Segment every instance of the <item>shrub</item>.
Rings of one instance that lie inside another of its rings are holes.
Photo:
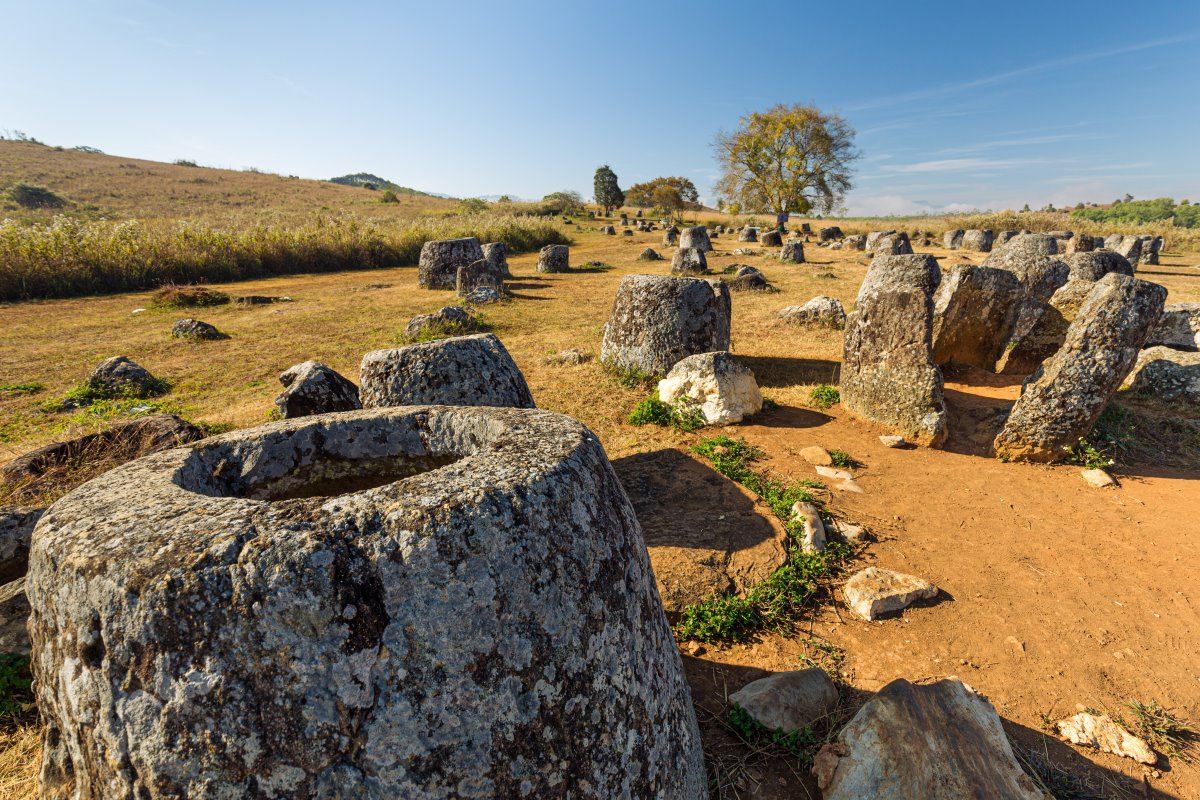
[[[151,300],[151,306],[164,309],[173,308],[211,307],[231,303],[231,297],[226,293],[210,289],[204,286],[167,284],[155,292]]]
[[[819,409],[827,409],[840,402],[840,394],[837,388],[829,385],[822,384],[815,387],[810,394],[810,404]]]
[[[398,203],[399,199],[396,193],[392,189],[388,189],[380,194],[379,201],[381,203]]]
[[[844,469],[854,468],[860,466],[860,463],[845,451],[838,449],[829,450],[829,453],[833,466]]]
[[[20,206],[27,209],[54,209],[63,207],[66,203],[63,199],[47,188],[23,183],[19,183],[12,186],[8,192],[11,199]]]
[[[186,159],[176,159],[173,163],[178,166],[193,167],[198,167],[197,161]]]

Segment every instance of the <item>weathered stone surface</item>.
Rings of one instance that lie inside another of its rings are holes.
[[[1120,234],[1112,234],[1103,238],[1103,247],[1106,249],[1116,251],[1122,243],[1125,237]]]
[[[801,670],[780,672],[749,683],[729,696],[729,701],[745,710],[753,719],[771,731],[799,731],[812,726],[835,710],[839,699],[837,688],[823,670],[815,667]]]
[[[1019,231],[1013,230],[1005,230],[998,233],[993,244],[994,249],[1004,245],[1013,238],[1019,235]]]
[[[926,685],[916,685],[902,678],[891,682],[870,699],[840,733],[836,743],[823,747],[813,765],[824,800],[864,800],[871,798],[894,800],[962,800],[966,798],[994,798],[998,800],[1053,800],[1026,775],[1015,757],[995,709],[987,701],[954,677]]]
[[[910,241],[906,233],[900,232],[880,236],[872,245],[868,244],[868,250],[876,255],[905,255],[913,253]]]
[[[478,240],[473,237],[446,240],[425,241],[420,254],[418,270],[418,282],[421,287],[431,289],[451,289],[455,287],[459,267],[484,259],[484,252]]]
[[[799,455],[808,463],[812,465],[832,465],[832,458],[828,451],[822,447],[813,445],[803,448],[799,451]]]
[[[0,470],[0,478],[6,483],[14,484],[35,480],[49,472],[67,466],[80,459],[97,459],[132,458],[203,438],[204,431],[173,414],[153,414],[117,422],[98,432],[47,445],[24,454],[11,461]]]
[[[6,584],[23,576],[26,572],[32,530],[45,509],[13,506],[0,506],[0,584]]]
[[[577,366],[592,360],[592,355],[577,349],[566,349],[544,359],[545,363],[563,366]]]
[[[997,455],[1003,459],[1047,462],[1065,459],[1079,439],[1085,435],[1135,363],[1137,355],[1162,312],[1167,290],[1162,286],[1111,272],[1093,285],[1076,318],[1069,327],[1062,348],[1025,381],[1021,394],[993,445]]]
[[[687,227],[683,228],[680,234],[679,245],[680,248],[692,248],[702,252],[709,252],[713,250],[710,240],[708,228],[700,224],[700,226]]]
[[[805,263],[805,258],[804,249],[802,240],[790,239],[783,243],[780,255],[780,261],[787,263]]]
[[[962,245],[965,232],[962,228],[946,231],[943,235],[943,245],[945,249],[959,249]]]
[[[494,303],[502,301],[505,296],[501,294],[501,291],[491,286],[479,286],[467,293],[463,298],[464,302],[471,305],[480,305]]]
[[[937,262],[929,255],[875,256],[862,285],[854,309],[847,318],[840,386],[842,405],[860,416],[896,429],[912,441],[932,445],[940,444],[946,436],[946,413],[941,372],[932,359],[933,293],[941,277]]]
[[[1127,383],[1133,391],[1162,401],[1200,404],[1200,353],[1182,351],[1163,346],[1154,346],[1141,351]]]
[[[1108,250],[1097,251],[1077,251],[1065,257],[1064,261],[1069,265],[1069,280],[1081,280],[1096,281],[1111,272],[1132,276],[1134,272],[1133,268],[1125,258],[1119,254]]]
[[[94,390],[113,395],[122,395],[143,398],[157,395],[163,393],[163,383],[143,367],[124,356],[116,356],[105,360],[95,367],[88,380],[88,385]]]
[[[885,446],[889,448],[902,448],[907,444],[903,436],[897,435],[881,435],[879,438],[880,442]]]
[[[284,419],[335,412],[356,410],[361,408],[358,389],[353,383],[326,365],[312,359],[293,366],[281,373],[279,379],[285,390],[273,401]]]
[[[1131,235],[1123,237],[1121,243],[1115,248],[1115,252],[1122,256],[1132,265],[1136,266],[1140,262],[1142,251],[1142,240],[1137,236]]]
[[[826,532],[820,511],[814,503],[808,502],[795,502],[792,507],[791,511],[793,519],[801,522],[803,528],[800,544],[801,551],[807,553],[820,553],[826,550]]]
[[[758,230],[756,227],[746,226],[739,231],[738,241],[743,242],[758,242]]]
[[[601,356],[602,362],[619,369],[634,369],[650,375],[663,376],[681,359],[694,354],[728,350],[730,342],[731,303],[728,288],[723,281],[683,277],[633,275],[623,278],[617,292],[612,313],[604,328]]]
[[[569,247],[565,245],[547,245],[540,250],[536,270],[540,273],[561,273],[569,271]]]
[[[678,361],[658,384],[658,394],[661,401],[686,409],[698,410],[708,425],[728,425],[737,423],[761,410],[763,399],[752,371],[726,350],[688,356]]]
[[[761,233],[760,238],[760,243],[765,247],[781,247],[783,243],[781,231],[776,230],[768,230]]]
[[[496,266],[484,258],[471,264],[459,267],[456,278],[456,294],[460,297],[466,297],[476,290],[482,288],[487,288],[495,290],[499,293],[503,287],[503,276]]]
[[[999,365],[999,372],[1009,375],[1030,375],[1048,358],[1055,354],[1062,347],[1071,323],[1075,320],[1094,283],[1090,280],[1069,280],[1057,290],[1043,306],[1030,327],[1020,335],[1012,335]]]
[[[871,231],[866,234],[865,246],[867,250],[874,251],[875,246],[880,239],[898,232],[893,229],[878,231]]]
[[[902,610],[918,600],[935,598],[939,590],[934,584],[921,578],[875,567],[869,567],[852,575],[843,588],[846,605],[860,617],[868,621],[876,619],[882,615]]]
[[[1095,238],[1089,235],[1079,235],[1071,237],[1067,242],[1066,251],[1069,254],[1092,252],[1097,249],[1095,245]]]
[[[984,260],[983,264],[989,266],[997,266],[1003,268],[1013,259],[1027,260],[1037,256],[1054,256],[1058,253],[1057,241],[1051,236],[1044,234],[1020,233],[1007,239],[1002,248],[995,248],[991,254]]]
[[[961,243],[961,249],[977,252],[990,252],[993,245],[993,232],[990,230],[971,229],[964,231]]]
[[[933,361],[940,365],[953,363],[993,370],[1008,339],[1015,317],[1022,291],[1019,279],[1010,271],[987,267],[965,264],[954,266],[944,273],[934,298]]]
[[[801,306],[789,306],[781,310],[778,316],[788,322],[803,325],[821,326],[841,329],[845,327],[847,318],[845,310],[839,300],[826,296],[816,296]]]
[[[843,244],[844,249],[848,249],[858,251],[862,251],[866,249],[866,236],[861,234],[856,234],[845,237]]]
[[[215,326],[202,321],[186,317],[175,322],[171,332],[172,337],[197,341],[207,341],[227,339],[229,337],[218,330]]]
[[[407,336],[417,336],[428,330],[446,330],[453,329],[459,333],[471,331],[477,326],[475,319],[467,310],[460,306],[447,306],[434,313],[414,316],[406,325],[405,332]]]
[[[762,272],[753,266],[743,265],[737,271],[734,277],[726,282],[731,291],[758,291],[771,292],[778,290],[770,284]]]
[[[679,229],[674,226],[665,228],[662,243],[663,246],[673,246],[677,244],[679,237]]]
[[[136,461],[87,484],[54,505],[35,530],[28,583],[39,708],[48,727],[42,775],[45,796],[110,799],[164,797],[444,798],[554,797],[569,785],[580,798],[704,798],[708,794],[698,730],[680,660],[657,594],[637,518],[596,437],[576,420],[537,410],[423,407],[330,414],[236,432]]]
[[[26,580],[22,577],[0,586],[0,653],[15,653],[24,655],[30,653],[30,641],[28,627],[28,621],[31,609],[26,593]]]
[[[1181,350],[1195,351],[1200,349],[1200,303],[1193,302],[1171,304],[1164,307],[1163,315],[1152,331],[1147,341],[1147,346],[1162,345]]]
[[[524,376],[498,338],[492,334],[475,334],[410,345],[396,349],[371,351],[364,356],[360,369],[360,395],[364,409],[411,405],[434,404],[464,406],[498,406],[533,408],[534,403]]]
[[[1103,752],[1132,759],[1142,764],[1155,765],[1158,760],[1157,755],[1147,742],[1131,733],[1107,715],[1097,715],[1082,710],[1078,713],[1055,723],[1060,736],[1071,743],[1098,749]]]
[[[843,239],[844,235],[839,226],[827,226],[819,229],[818,238],[820,242],[825,242],[837,239],[838,240]]]
[[[483,257],[502,278],[511,277],[511,273],[507,258],[508,252],[507,244],[500,242],[482,244]]]
[[[653,248],[647,247],[639,254],[638,260],[647,261],[656,261],[663,260],[663,257],[656,251]]]
[[[1022,294],[1013,324],[1011,338],[1016,341],[1026,334],[1037,321],[1054,292],[1068,281],[1070,267],[1063,261],[1054,257],[1057,246],[1054,238],[1041,234],[1022,234],[1013,238],[1003,247],[995,250],[982,262],[983,266],[1005,269],[1013,272],[1021,282]]]
[[[1108,488],[1116,485],[1116,481],[1106,470],[1097,468],[1080,471],[1081,477],[1090,485],[1096,488]]]
[[[681,246],[674,253],[672,259],[671,274],[676,275],[697,275],[709,273],[706,255],[702,250]]]

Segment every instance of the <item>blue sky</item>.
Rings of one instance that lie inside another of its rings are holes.
[[[862,158],[848,203],[851,213],[894,213],[1106,201],[1123,194],[1200,198],[1200,2],[924,2],[758,3],[386,2],[168,2],[164,0],[0,0],[0,129],[20,129],[52,144],[97,146],[110,153],[161,160],[188,158],[214,166],[258,168],[315,178],[367,170],[416,188],[464,196],[509,194],[530,199],[561,188],[590,193],[592,172],[601,163],[611,164],[624,185],[662,175],[687,175],[706,197],[716,172],[710,144],[716,131],[735,127],[740,115],[781,102],[810,102],[845,115],[857,129]]]

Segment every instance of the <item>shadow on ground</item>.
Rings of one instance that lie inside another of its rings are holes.
[[[753,372],[759,387],[790,387],[798,385],[838,384],[840,375],[840,362],[826,360],[785,357],[739,356],[739,360],[746,364]]]

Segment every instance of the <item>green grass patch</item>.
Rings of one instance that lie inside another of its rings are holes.
[[[861,463],[855,459],[847,452],[839,449],[828,450],[833,466],[844,469],[849,469],[861,466]]]
[[[809,727],[794,731],[772,730],[758,722],[744,709],[736,703],[731,703],[727,715],[728,724],[733,731],[748,744],[757,748],[770,748],[784,751],[788,754],[801,757],[802,761],[810,765],[817,745],[821,743],[820,739]]]
[[[228,294],[211,289],[205,286],[168,284],[156,290],[150,301],[151,307],[162,309],[172,309],[206,307],[212,307],[231,303],[231,298]]]
[[[52,413],[82,409],[97,409],[93,414],[106,415],[105,405],[132,406],[139,403],[147,404],[150,399],[168,393],[172,385],[164,379],[154,378],[144,387],[127,387],[121,391],[116,392],[84,382],[68,390],[60,399],[48,402],[43,405],[43,410]]]
[[[840,393],[837,388],[826,384],[815,386],[810,395],[810,405],[816,408],[824,410],[832,407],[840,402]]]
[[[492,326],[485,321],[481,315],[475,315],[471,320],[464,322],[439,322],[424,326],[415,334],[403,333],[396,337],[397,343],[403,345],[435,341],[448,338],[487,332],[492,330]]]
[[[666,427],[673,427],[684,432],[692,432],[704,426],[706,422],[700,410],[694,406],[682,403],[670,404],[652,396],[638,403],[628,417],[629,424],[640,425],[651,424]]]
[[[0,385],[0,396],[14,397],[13,396],[36,394],[40,392],[45,388],[43,384],[39,383],[18,383],[10,384]]]
[[[852,555],[852,548],[840,542],[829,542],[824,553],[805,553],[799,547],[803,534],[803,522],[792,519],[791,508],[797,502],[818,502],[809,490],[822,486],[816,481],[785,482],[753,467],[764,455],[761,450],[739,439],[720,435],[700,440],[692,447],[692,451],[710,460],[717,471],[759,495],[783,523],[789,535],[788,561],[764,580],[750,588],[744,596],[718,595],[684,608],[675,629],[679,638],[710,642],[745,642],[768,630],[786,631],[792,628],[796,619],[822,594],[824,585],[840,570]]]
[[[635,367],[621,367],[606,361],[603,365],[606,371],[623,387],[629,389],[647,389],[653,387],[657,382],[658,376],[645,372]]]
[[[32,677],[27,656],[14,653],[0,653],[0,720],[8,721],[32,709],[34,701],[31,691]]]

